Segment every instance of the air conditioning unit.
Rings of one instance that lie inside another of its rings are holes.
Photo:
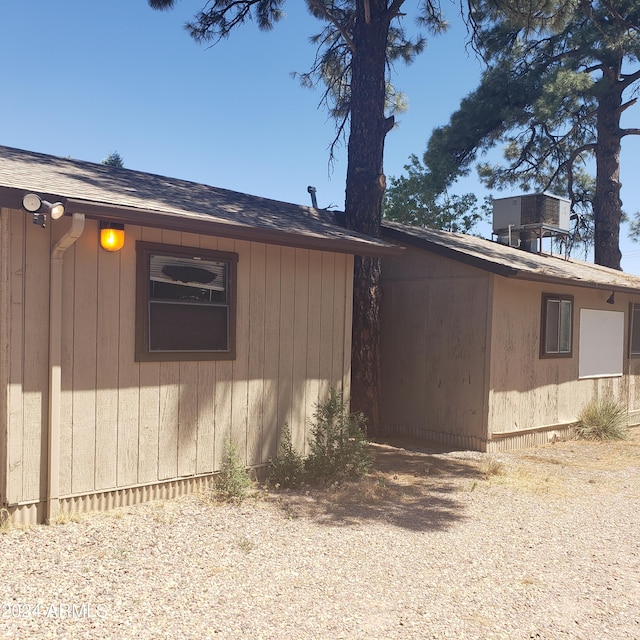
[[[552,194],[543,193],[539,194],[531,194],[493,200],[493,228],[494,232],[509,228],[509,226],[520,226],[534,224],[542,224],[565,231],[570,230],[570,200]]]
[[[505,198],[493,199],[493,231],[498,237],[499,242],[513,246],[520,246],[529,250],[535,250],[537,234],[531,229],[522,228],[531,225],[543,225],[545,229],[545,236],[553,236],[556,229],[561,236],[567,234],[570,229],[570,200],[549,193],[537,193]]]

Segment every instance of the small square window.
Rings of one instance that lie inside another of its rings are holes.
[[[541,341],[540,357],[572,357],[573,297],[548,294],[543,294],[542,302]]]
[[[137,306],[136,329],[136,361],[201,360],[233,359],[235,355],[235,290],[237,254],[209,251],[185,247],[137,242]]]

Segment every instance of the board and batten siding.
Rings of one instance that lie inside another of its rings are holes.
[[[611,290],[550,284],[507,278],[425,250],[408,247],[402,255],[383,259],[382,357],[383,423],[387,432],[424,438],[456,447],[493,451],[537,445],[569,434],[582,408],[594,398],[614,398],[629,407],[629,423],[640,423],[640,358],[628,358],[629,304],[637,299],[617,291],[615,305],[605,303]],[[580,309],[622,312],[625,317],[623,375],[579,379]],[[540,358],[542,299],[543,293],[573,295],[573,354],[571,358]]]
[[[38,500],[46,490],[46,471],[39,462],[46,457],[47,446],[48,384],[48,338],[49,234],[32,223],[31,218],[23,213],[2,209],[2,252],[0,260],[3,264],[2,300],[3,342],[2,373],[0,379],[5,390],[2,396],[2,434],[5,457],[3,468],[3,500],[7,505],[25,500]],[[44,260],[36,259],[27,266],[24,255],[28,249],[35,256],[45,256]]]
[[[489,274],[426,251],[408,247],[401,256],[383,259],[382,356],[383,424],[387,432],[431,439],[466,448],[479,448],[485,436],[486,412],[486,374],[485,370],[491,289],[491,280]]]
[[[308,449],[308,427],[319,402],[333,385],[349,396],[353,256],[126,225],[126,246],[118,253],[107,253],[98,247],[98,222],[87,219],[83,235],[64,255],[60,487],[61,497],[72,502],[78,497],[206,476],[220,469],[225,445],[230,439],[248,466],[264,465],[276,453],[282,427],[289,424],[295,446],[302,452]],[[2,437],[0,453],[4,458],[1,499],[9,505],[35,504],[45,499],[48,398],[48,299],[50,246],[67,230],[67,219],[52,223],[45,229],[35,226],[23,212],[3,210],[1,221],[1,331],[8,347],[2,352]],[[189,362],[135,362],[136,240],[238,253],[236,357],[233,361]]]
[[[563,427],[575,421],[582,408],[592,399],[605,398],[616,399],[628,406],[630,413],[640,409],[639,398],[636,393],[638,366],[628,355],[628,307],[633,298],[618,291],[614,305],[605,303],[611,291],[511,280],[496,276],[494,286],[489,412],[490,438],[503,438],[506,434],[533,429]],[[579,379],[579,359],[580,309],[589,309],[623,312],[625,317],[623,375]],[[542,299],[543,293],[573,296],[572,358],[540,358]]]
[[[0,207],[0,505],[7,502],[7,474],[8,470],[7,447],[8,442],[7,438],[9,385],[10,348],[9,350],[11,308],[9,278],[9,253],[10,243],[9,210]]]

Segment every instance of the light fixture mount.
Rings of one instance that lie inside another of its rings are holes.
[[[22,203],[23,208],[28,212],[33,214],[33,223],[39,225],[44,228],[46,225],[46,215],[45,211],[49,213],[52,219],[56,220],[65,215],[65,208],[62,202],[51,203],[43,199],[38,195],[34,193],[28,193],[23,196]]]
[[[100,224],[100,245],[105,251],[112,252],[117,252],[124,246],[125,238],[124,224],[120,223],[107,222],[101,221]]]
[[[33,213],[37,213],[40,209],[42,205],[42,200],[37,194],[29,193],[23,196],[22,205],[24,209],[28,212]]]

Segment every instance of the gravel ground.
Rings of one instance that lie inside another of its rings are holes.
[[[491,455],[466,452],[441,453],[411,448],[409,442],[373,445],[377,458],[375,469],[364,482],[323,491],[269,492],[262,490],[241,505],[216,504],[200,496],[91,515],[50,527],[13,528],[0,535],[1,638],[199,639],[212,638],[335,639],[441,639],[640,639],[640,436],[623,444],[561,443],[519,452]]]

